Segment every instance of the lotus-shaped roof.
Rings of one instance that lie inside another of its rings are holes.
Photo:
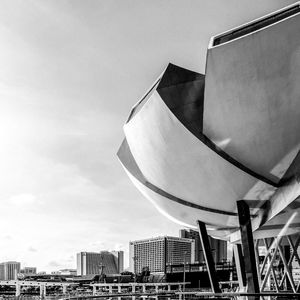
[[[300,39],[300,3],[296,4],[212,38],[208,48],[205,76],[170,63],[148,92],[133,108],[124,127],[125,138],[118,152],[118,157],[132,181],[138,188],[162,213],[175,221],[194,228],[197,219],[206,223],[211,235],[233,241],[239,240],[236,200],[246,200],[251,209],[254,237],[276,236],[288,221],[287,235],[300,230],[300,216],[295,214],[300,204],[298,200],[300,193],[299,177],[300,169]]]

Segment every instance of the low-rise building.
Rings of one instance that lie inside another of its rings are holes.
[[[37,273],[37,268],[35,267],[24,267],[24,268],[20,270],[20,274],[23,274],[25,276],[36,275]]]
[[[61,275],[72,276],[76,276],[77,274],[77,270],[75,269],[62,269],[60,270],[51,272],[52,275]]]

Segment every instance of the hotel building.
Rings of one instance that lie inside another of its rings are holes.
[[[195,259],[195,240],[191,239],[166,236],[162,236],[164,237],[159,237],[135,241],[130,242],[129,248],[130,262],[130,271],[136,273],[140,273],[144,267],[148,267],[151,273],[165,273],[167,265],[172,264],[194,263]]]

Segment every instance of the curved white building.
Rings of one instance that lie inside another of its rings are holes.
[[[236,241],[239,237],[236,201],[246,199],[251,209],[254,238],[276,236],[288,221],[285,234],[297,233],[300,228],[300,214],[295,213],[300,206],[298,199],[300,192],[300,156],[299,152],[300,134],[300,3],[296,4],[212,38],[208,48],[205,76],[170,64],[143,99],[134,106],[124,127],[125,138],[118,152],[118,156],[128,175],[140,191],[165,215],[179,223],[191,227],[196,227],[196,219],[206,223],[210,234],[215,237]]]

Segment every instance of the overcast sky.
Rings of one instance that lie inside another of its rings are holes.
[[[206,49],[210,37],[294,2],[279,0],[250,1],[232,0],[207,1],[175,0],[80,0],[26,0],[0,0],[0,205],[0,262],[10,260],[20,261],[22,266],[36,266],[39,271],[51,271],[63,268],[76,268],[76,253],[81,251],[124,250],[126,266],[128,262],[128,245],[130,240],[152,237],[160,235],[177,235],[180,227],[159,214],[156,210],[133,186],[117,160],[116,153],[123,137],[122,127],[131,108],[151,85],[169,62],[203,73],[205,65]]]

